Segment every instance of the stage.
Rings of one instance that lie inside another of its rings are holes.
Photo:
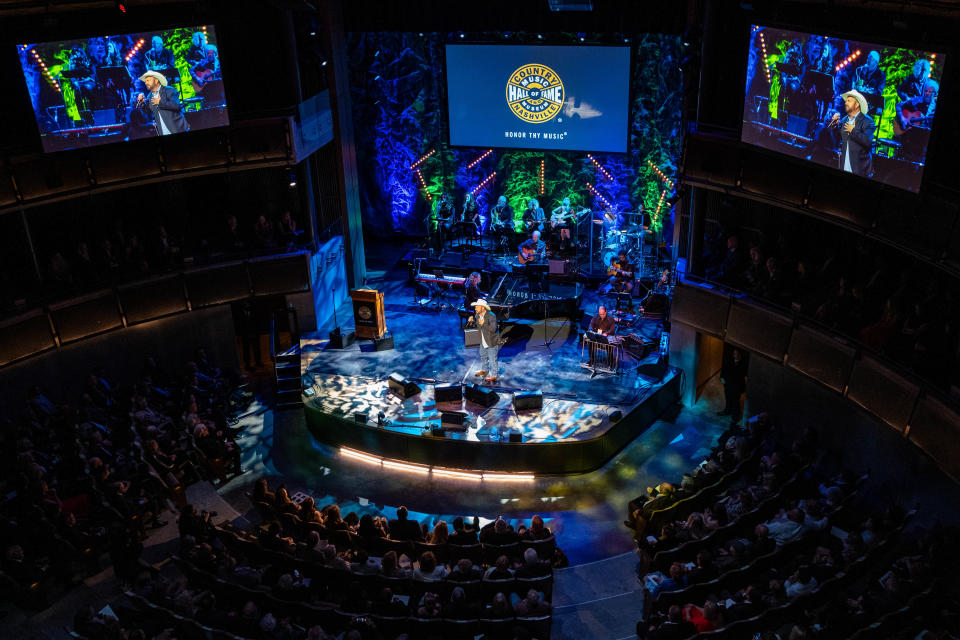
[[[637,374],[638,365],[657,361],[657,351],[639,360],[624,356],[619,374],[597,373],[581,366],[580,322],[577,318],[513,319],[503,322],[502,335],[508,340],[500,350],[500,378],[490,389],[498,396],[490,407],[466,399],[438,404],[433,397],[435,384],[469,385],[483,382],[472,374],[480,367],[477,347],[466,347],[457,309],[427,310],[416,304],[413,288],[397,268],[397,278],[384,278],[377,285],[385,294],[386,321],[395,349],[376,351],[372,341],[361,341],[342,349],[331,348],[325,334],[304,336],[301,341],[301,370],[312,384],[312,396],[304,395],[308,426],[317,440],[394,460],[449,469],[546,474],[582,473],[599,468],[680,398],[680,375],[668,367],[662,377]],[[659,342],[663,328],[658,320],[638,319],[622,330]],[[405,399],[389,391],[387,377],[394,373],[417,384],[421,391]],[[516,410],[513,405],[513,394],[524,391],[542,392],[542,410]],[[465,426],[441,431],[441,411],[459,411],[465,413]],[[613,304],[592,289],[582,290],[582,308],[594,312],[598,303]],[[338,318],[349,318],[352,310],[347,303],[337,312]]]

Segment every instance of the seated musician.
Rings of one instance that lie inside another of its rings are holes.
[[[594,333],[598,333],[604,336],[609,336],[615,334],[616,326],[614,319],[608,314],[605,306],[601,305],[598,308],[597,313],[590,322],[589,331]]]
[[[474,195],[471,193],[466,193],[464,200],[463,209],[461,217],[462,221],[472,223],[479,229],[480,218],[478,205]]]
[[[560,239],[560,247],[562,251],[570,242],[571,233],[570,228],[570,220],[573,215],[570,198],[565,196],[560,206],[556,207],[552,212],[550,222],[551,229],[558,232]]]
[[[521,244],[519,248],[518,259],[521,264],[525,264],[542,261],[546,255],[546,246],[544,242],[540,240],[540,231],[533,231],[528,239]]]
[[[192,43],[185,56],[188,65],[192,68],[204,62],[207,55],[207,40],[206,35],[203,31],[198,31],[193,34],[191,41]]]
[[[523,215],[523,219],[524,231],[529,233],[535,230],[543,232],[544,212],[537,199],[531,198],[528,202],[527,208]]]
[[[151,41],[152,46],[144,55],[146,70],[160,71],[175,68],[174,55],[170,49],[165,48],[163,40],[160,36],[154,36]]]
[[[908,97],[896,104],[897,126],[894,131],[898,137],[915,125],[929,127],[931,121],[935,111],[939,85],[934,79],[927,79],[920,94]]]
[[[634,286],[633,267],[628,260],[626,252],[622,250],[618,252],[617,257],[612,259],[608,269],[609,278],[607,291],[614,290],[621,292],[628,293],[632,292]]]
[[[853,89],[876,99],[882,95],[885,84],[885,72],[879,67],[880,55],[877,51],[870,51],[865,64],[857,68],[854,75],[853,85]]]
[[[472,301],[486,298],[486,293],[479,290],[479,286],[481,281],[481,274],[478,272],[472,272],[468,277],[465,284],[465,297],[464,308],[469,310]]]

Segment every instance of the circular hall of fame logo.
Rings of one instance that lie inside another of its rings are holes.
[[[551,120],[559,113],[564,101],[564,86],[556,72],[547,66],[539,64],[528,64],[519,68],[511,74],[506,87],[506,96],[507,104],[513,114],[524,121],[532,123],[542,123]]]

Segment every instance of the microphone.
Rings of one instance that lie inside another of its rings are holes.
[[[835,113],[832,118],[829,126],[832,128],[838,124],[840,118],[840,114],[839,113]]]

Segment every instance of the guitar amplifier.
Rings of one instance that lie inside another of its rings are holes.
[[[481,342],[480,336],[479,329],[475,328],[469,328],[464,330],[464,346],[469,347],[480,346]]]

